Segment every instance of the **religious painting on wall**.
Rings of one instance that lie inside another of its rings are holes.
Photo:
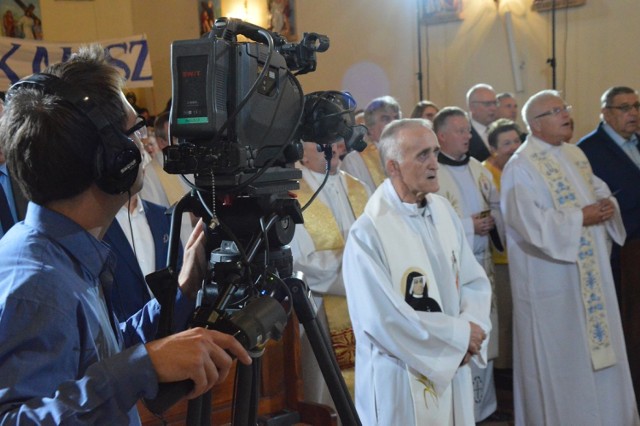
[[[428,25],[431,24],[436,24],[461,20],[462,18],[462,0],[421,0],[421,14],[423,22]]]
[[[0,0],[0,16],[2,16],[2,36],[9,37],[36,40],[43,40],[43,33],[39,0],[31,0],[27,3],[20,0]]]
[[[290,41],[295,41],[297,37],[296,35],[295,20],[295,4],[294,0],[267,0],[268,16],[269,14],[268,25],[268,30],[278,33]]]
[[[214,23],[216,19],[222,17],[221,10],[221,0],[214,0],[212,1],[199,1],[200,32],[200,35],[206,34],[212,30]]]
[[[556,9],[572,7],[579,6],[586,4],[586,0],[534,0],[532,4],[532,10],[537,11],[545,11],[553,9],[555,2],[555,7]]]

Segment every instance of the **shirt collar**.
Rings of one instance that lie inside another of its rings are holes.
[[[6,176],[8,176],[8,171],[7,164],[6,162],[1,164],[0,165],[0,172],[1,172]]]
[[[607,123],[603,121],[602,124],[604,130],[618,146],[622,147],[626,143],[624,142],[630,141],[637,144],[637,135],[633,134],[631,138],[627,140],[619,134]]]
[[[390,179],[385,179],[382,184],[387,197],[398,209],[401,214],[412,217],[417,216],[424,216],[430,211],[426,211],[427,207],[431,202],[432,198],[430,193],[426,195],[426,200],[427,202],[425,206],[421,206],[417,203],[407,203],[401,200],[394,187]]]
[[[99,276],[104,267],[115,264],[115,257],[108,247],[75,222],[63,215],[40,205],[30,202],[26,213],[25,224],[45,235],[53,242],[63,247],[70,257],[75,258],[95,279]]]
[[[476,131],[483,139],[486,134],[487,128],[488,127],[478,122],[473,119],[470,120],[472,126]]]
[[[528,139],[529,143],[534,146],[537,151],[545,153],[546,152],[557,153],[561,151],[563,146],[565,142],[559,145],[555,145],[548,143],[537,137],[530,135]]]

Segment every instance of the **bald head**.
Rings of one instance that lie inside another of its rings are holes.
[[[483,125],[487,126],[497,118],[497,104],[498,106],[495,90],[489,84],[477,84],[467,91],[467,104],[471,119],[472,119]]]

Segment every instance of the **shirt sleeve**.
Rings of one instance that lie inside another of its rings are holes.
[[[122,352],[113,355],[105,354],[107,350],[96,345],[92,339],[87,339],[89,330],[82,326],[82,321],[68,316],[54,307],[15,298],[8,298],[0,315],[0,424],[76,424],[80,425],[111,424],[127,424],[138,415],[134,406],[140,397],[153,397],[157,392],[157,376],[144,346],[136,345]]]
[[[501,206],[503,219],[507,225],[513,229],[526,244],[548,257],[555,260],[572,263],[576,261],[580,246],[580,240],[583,217],[581,208],[575,208],[558,210],[554,206],[545,183],[537,175],[525,161],[514,158],[505,168],[502,176],[501,187]]]
[[[292,254],[294,262],[294,270],[298,270],[303,272],[305,276],[305,281],[311,290],[316,293],[321,294],[345,295],[342,273],[342,260],[343,250],[316,250],[315,246],[311,237],[303,225],[296,225],[296,229],[294,239],[291,244]]]

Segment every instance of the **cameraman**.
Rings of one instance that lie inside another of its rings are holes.
[[[197,397],[227,376],[232,360],[226,350],[247,365],[252,360],[234,337],[214,331],[195,328],[152,342],[159,320],[159,306],[154,299],[127,322],[118,324],[111,310],[110,296],[114,255],[101,239],[119,209],[131,195],[140,190],[143,176],[139,158],[114,168],[108,165],[123,149],[135,154],[142,146],[136,131],[140,120],[122,92],[122,81],[118,69],[108,63],[105,52],[99,45],[80,48],[67,62],[49,66],[45,72],[56,76],[66,84],[53,77],[54,86],[23,85],[12,88],[0,126],[0,149],[5,153],[10,170],[31,201],[24,221],[13,226],[0,243],[0,424],[141,424],[135,405],[139,398],[156,396],[159,382],[193,380],[194,388],[189,397]],[[186,246],[174,319],[187,320],[193,307],[192,299],[205,271],[204,235],[199,225]],[[93,100],[96,107],[87,111],[68,99],[70,88]],[[120,173],[130,178],[124,189],[114,190],[109,180],[121,180]]]

